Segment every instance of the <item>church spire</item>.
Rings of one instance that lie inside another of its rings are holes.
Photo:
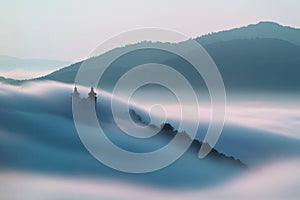
[[[95,101],[96,103],[97,98],[97,94],[94,90],[93,86],[92,84],[90,92],[87,94],[89,95],[88,99],[91,100]]]
[[[80,93],[78,92],[76,84],[75,85],[74,90],[72,94],[73,99],[78,100],[79,100],[80,96]]]

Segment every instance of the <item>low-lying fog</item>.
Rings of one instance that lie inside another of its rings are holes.
[[[188,152],[171,166],[158,172],[141,175],[124,174],[110,169],[98,163],[83,147],[77,135],[72,118],[71,107],[71,96],[73,85],[46,81],[44,82],[29,82],[20,86],[0,85],[0,191],[2,199],[67,199],[189,199],[295,199],[299,198],[300,178],[299,168],[300,164],[300,95],[292,94],[284,94],[242,93],[228,94],[224,129],[215,147],[220,153],[239,159],[249,167],[243,171],[234,166],[218,163],[214,161],[201,160]],[[128,101],[147,122],[149,116],[146,111],[151,111],[153,122],[159,124],[166,116],[166,121],[177,127],[181,115],[181,111],[176,99],[171,93],[153,90],[149,92],[138,92]],[[199,98],[199,119],[188,116],[183,119],[192,122],[196,120],[201,124],[196,138],[202,141],[211,115],[211,108],[208,95],[197,94]],[[97,90],[98,96],[98,102],[106,101],[112,96],[107,92]],[[181,106],[188,110],[194,111],[196,107],[188,102],[181,102]],[[89,88],[78,87],[82,97],[86,97]],[[127,100],[113,96],[118,100],[126,104]],[[160,187],[169,183],[171,187]]]

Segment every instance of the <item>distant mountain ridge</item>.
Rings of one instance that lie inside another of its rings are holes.
[[[22,81],[16,80],[15,79],[7,78],[0,76],[0,84],[1,82],[10,84],[14,85],[18,85],[22,83]]]
[[[214,33],[196,38],[196,41],[202,44],[217,65],[224,81],[227,91],[242,90],[249,91],[298,91],[300,88],[300,80],[297,75],[300,74],[300,29],[283,26],[272,22],[260,22],[258,24],[216,33]],[[169,65],[180,71],[184,75],[198,88],[206,87],[204,82],[199,83],[199,78],[195,77],[195,71],[189,69],[189,64],[183,60],[169,53],[148,49],[146,50],[134,51],[121,58],[117,59],[111,66],[107,73],[106,84],[102,85],[104,90],[112,86],[117,79],[124,73],[135,66],[151,62]],[[33,80],[51,80],[69,83],[74,83],[77,72],[82,62],[78,62],[67,67],[63,68],[43,77]],[[138,43],[114,49],[96,57],[88,59],[97,67],[102,66],[103,61],[107,58],[121,52],[140,45],[147,48],[147,43]],[[149,42],[152,46],[159,47],[162,45],[181,45],[183,44],[153,43]]]
[[[19,58],[11,56],[0,55],[0,76],[3,76],[7,78],[22,79],[26,79],[35,77],[50,73],[51,72],[58,69],[66,66],[70,64],[70,62],[57,60],[41,59],[35,59]]]
[[[300,29],[287,26],[283,26],[277,23],[273,22],[264,21],[256,24],[251,24],[247,26],[218,32],[214,33],[207,34],[194,39],[203,45],[219,42],[232,40],[239,39],[247,39],[264,38],[268,38],[284,40],[289,42],[300,46]]]
[[[227,91],[242,90],[259,91],[294,91],[300,89],[300,80],[298,76],[300,73],[300,46],[295,45],[285,41],[276,39],[239,39],[237,40],[227,41],[209,44],[204,46],[216,64],[223,78]],[[120,58],[117,62],[113,64],[107,75],[102,81],[107,83],[103,85],[103,89],[108,90],[120,76],[131,68],[138,65],[148,63],[155,62],[172,66],[176,69],[180,70],[192,83],[195,87],[204,88],[205,82],[197,83],[197,78],[194,71],[188,70],[189,65],[178,57],[174,57],[164,52],[160,52],[148,50],[147,52],[143,51],[131,53],[124,58]],[[39,78],[38,80],[52,80],[69,83],[74,83],[76,75],[81,63],[80,62],[57,71],[44,77]],[[108,55],[102,55],[93,59],[100,67],[102,61]],[[114,54],[113,50],[107,54]],[[158,54],[162,57],[158,59]],[[137,59],[135,58],[145,58],[143,59]]]
[[[283,40],[275,39],[262,38],[260,39],[240,39],[209,44],[205,46],[205,48],[211,56],[218,67],[224,81],[225,85],[228,89],[264,90],[273,91],[296,91],[300,89],[300,80],[298,75],[300,74],[300,46],[288,42]]]

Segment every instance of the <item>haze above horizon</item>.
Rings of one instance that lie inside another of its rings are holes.
[[[144,27],[154,27],[170,29],[181,32],[189,37],[195,37],[206,34],[257,23],[260,21],[273,21],[286,26],[300,27],[300,13],[298,12],[299,2],[295,0],[284,1],[274,1],[268,0],[263,2],[256,0],[239,2],[231,0],[225,2],[215,1],[203,2],[191,0],[185,1],[173,1],[172,4],[156,0],[149,2],[143,2],[135,0],[128,2],[118,0],[106,1],[96,1],[92,0],[84,1],[59,1],[57,0],[42,2],[31,0],[22,2],[18,2],[14,0],[3,0],[0,4],[0,21],[1,25],[0,40],[1,44],[0,51],[0,55],[7,55],[24,58],[42,58],[60,60],[64,60],[75,62],[87,58],[90,52],[102,42],[121,32]]]

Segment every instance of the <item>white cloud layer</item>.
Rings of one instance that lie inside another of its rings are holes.
[[[0,190],[1,198],[13,200],[24,199],[38,200],[41,199],[55,200],[66,199],[82,199],[97,200],[102,199],[127,200],[137,200],[141,199],[150,200],[164,200],[168,199],[179,200],[183,199],[194,200],[208,199],[213,200],[225,199],[238,200],[242,199],[245,200],[265,200],[269,199],[276,200],[297,200],[300,194],[300,175],[299,171],[300,163],[300,159],[295,160],[288,160],[278,163],[274,163],[255,169],[250,170],[248,173],[230,181],[225,184],[201,190],[165,190],[156,188],[146,187],[121,182],[117,182],[107,179],[92,179],[43,175],[39,174],[9,171],[0,173]]]

